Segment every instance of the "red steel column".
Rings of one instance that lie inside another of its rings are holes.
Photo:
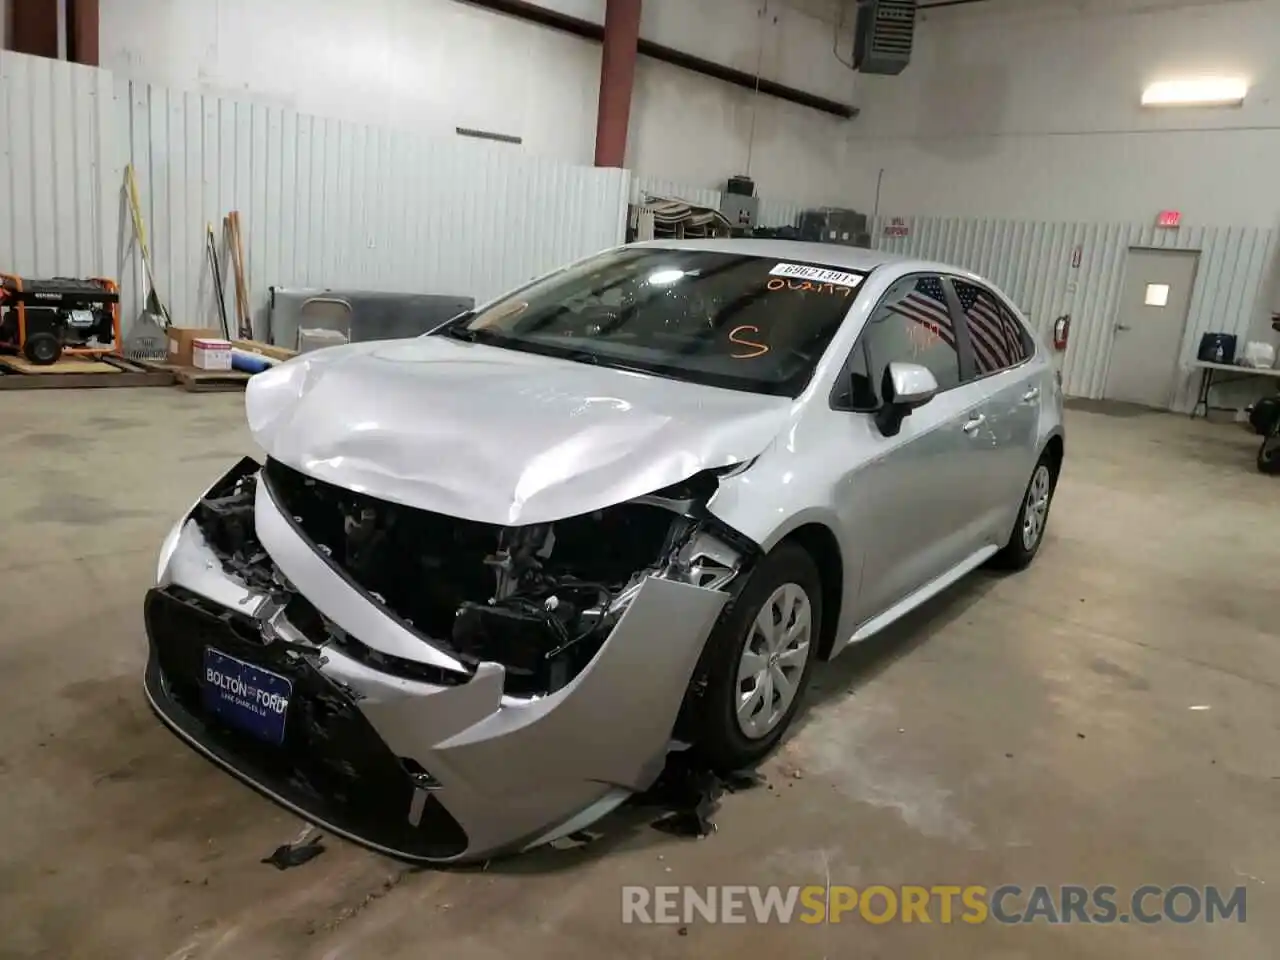
[[[57,0],[8,0],[10,32],[7,41],[8,48],[16,52],[57,59],[59,51]]]
[[[595,157],[595,165],[599,167],[622,167],[624,163],[639,32],[642,0],[607,0],[599,97]]]
[[[99,66],[99,0],[67,0],[68,59],[89,66]]]

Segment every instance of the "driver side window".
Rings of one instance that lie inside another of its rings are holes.
[[[846,395],[851,409],[865,411],[880,407],[885,373],[891,362],[904,362],[922,365],[932,371],[941,392],[957,386],[962,378],[955,328],[941,279],[935,275],[917,275],[902,279],[891,287],[862,330],[849,362],[850,388]]]

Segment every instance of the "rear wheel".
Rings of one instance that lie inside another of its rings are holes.
[[[993,565],[1008,570],[1019,570],[1029,566],[1039,549],[1043,539],[1056,482],[1054,465],[1047,451],[1037,463],[1028,484],[1008,543],[992,560]]]
[[[1280,429],[1273,428],[1273,432],[1262,441],[1257,456],[1257,467],[1260,472],[1270,475],[1280,474]]]
[[[731,770],[754,764],[777,745],[797,712],[816,657],[822,614],[821,584],[817,569],[810,555],[796,544],[785,543],[766,556],[756,568],[725,620],[721,622],[708,640],[699,671],[701,694],[692,705],[691,733],[695,749],[717,769]]]

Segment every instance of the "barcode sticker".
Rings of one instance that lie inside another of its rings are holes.
[[[790,263],[779,263],[770,270],[770,275],[812,281],[818,283],[832,284],[855,288],[865,279],[863,274],[844,272],[807,265]]]

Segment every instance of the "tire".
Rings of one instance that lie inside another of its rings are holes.
[[[1280,475],[1280,431],[1273,428],[1273,432],[1265,438],[1259,448],[1256,461],[1258,471],[1268,475]]]
[[[1270,396],[1261,399],[1254,404],[1249,414],[1249,423],[1255,433],[1265,438],[1269,436],[1280,421],[1280,397]]]
[[[991,559],[992,566],[1004,570],[1015,571],[1025,569],[1034,559],[1043,541],[1057,480],[1057,475],[1053,461],[1046,451],[1039,459],[1027,484],[1008,543]],[[1033,505],[1041,501],[1042,507],[1038,512],[1038,522],[1033,523]]]
[[[46,332],[38,332],[27,337],[23,344],[22,351],[25,357],[32,363],[38,365],[51,365],[57,362],[62,352],[62,344],[54,334]]]
[[[708,639],[694,682],[700,694],[690,700],[688,731],[694,751],[715,769],[724,772],[752,766],[772,750],[783,737],[801,703],[817,656],[822,620],[821,581],[812,557],[797,544],[783,543],[761,560],[727,614]],[[793,625],[798,627],[805,604],[808,610],[808,626],[789,640],[781,633],[771,651],[769,638],[756,620],[770,606],[775,624],[780,616],[796,615]],[[739,680],[749,642],[763,669]],[[783,705],[785,697],[781,684],[775,689],[775,680],[780,674],[791,683],[791,699]],[[739,718],[740,697],[759,705]],[[764,696],[768,695],[775,714],[764,715]],[[805,636],[803,660],[799,664],[800,636]]]

